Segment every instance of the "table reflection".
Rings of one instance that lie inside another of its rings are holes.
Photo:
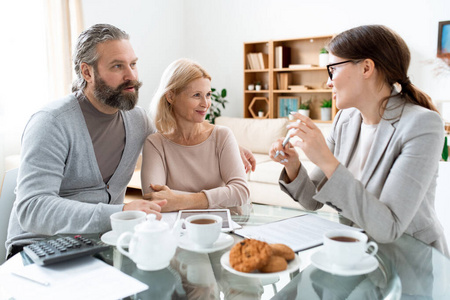
[[[249,278],[230,273],[221,267],[220,261],[221,255],[230,250],[232,246],[212,253],[198,253],[178,248],[168,268],[153,272],[138,270],[133,262],[113,248],[102,254],[104,260],[126,273],[147,284],[151,288],[129,299],[267,299],[271,298],[264,291],[273,284],[275,296],[271,299],[390,299],[450,299],[450,260],[433,248],[407,235],[403,235],[399,240],[389,244],[379,244],[379,250],[376,256],[380,267],[368,274],[353,276],[339,276],[322,271],[309,264],[311,254],[320,250],[320,246],[299,253],[302,264],[300,273],[286,282],[279,282],[279,276],[263,281],[257,278]],[[270,206],[254,205],[252,210],[235,211],[231,219],[243,226],[254,226],[303,214],[305,211]],[[338,222],[338,216],[327,213],[315,213],[320,216]],[[236,242],[240,240],[240,236],[232,235]],[[276,284],[280,291],[276,293]]]

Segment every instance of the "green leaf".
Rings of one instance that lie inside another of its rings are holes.
[[[445,137],[444,141],[444,145],[442,153],[442,159],[445,161],[449,160],[448,159],[448,154],[449,156],[448,150],[447,137]]]
[[[221,93],[221,97],[224,98],[227,96],[227,92],[226,89],[222,89]]]

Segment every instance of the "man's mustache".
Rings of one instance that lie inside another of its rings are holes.
[[[125,89],[133,87],[137,92],[142,85],[142,82],[135,80],[131,80],[126,82],[125,82],[119,85],[116,89],[117,91],[121,91]]]

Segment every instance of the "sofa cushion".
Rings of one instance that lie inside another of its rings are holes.
[[[286,135],[287,131],[286,127],[288,123],[288,118],[268,119],[236,118],[228,117],[219,117],[215,119],[215,124],[229,127],[231,129],[235,136],[239,145],[250,149],[253,153],[268,154],[270,147],[275,140]]]
[[[249,176],[249,181],[261,182],[262,183],[274,184],[278,186],[278,180],[283,167],[284,166],[279,163],[275,162],[271,160],[268,161],[260,163],[257,164],[255,172],[251,172]],[[266,157],[269,158],[269,156]]]

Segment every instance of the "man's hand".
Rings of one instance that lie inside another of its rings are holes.
[[[246,173],[248,173],[251,169],[251,171],[255,171],[256,165],[256,160],[251,151],[245,147],[239,146],[240,153],[245,169]]]
[[[167,204],[166,200],[149,201],[143,200],[135,200],[133,201],[128,203],[124,205],[123,210],[123,211],[130,210],[135,210],[142,211],[148,214],[152,213],[156,215],[156,216],[159,221],[162,217],[161,213],[161,207]]]

